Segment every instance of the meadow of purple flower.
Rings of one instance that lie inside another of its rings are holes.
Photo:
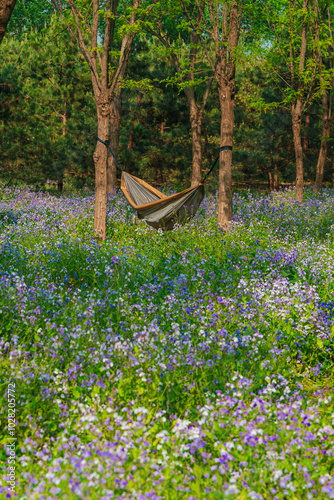
[[[295,203],[293,189],[266,196],[247,193],[234,195],[234,221],[227,235],[216,225],[217,198],[207,196],[194,220],[167,233],[130,222],[132,213],[120,193],[108,199],[108,239],[99,245],[93,237],[93,198],[90,193],[57,197],[23,188],[4,188],[0,197],[0,260],[1,384],[4,394],[10,378],[17,386],[17,482],[15,495],[8,492],[5,468],[0,482],[0,497],[27,499],[168,499],[172,500],[247,499],[334,499],[334,411],[333,394],[334,280],[334,190],[325,190],[317,196],[307,189],[303,206]],[[6,419],[6,398],[2,394],[1,419]],[[2,460],[6,460],[6,445],[2,446]]]

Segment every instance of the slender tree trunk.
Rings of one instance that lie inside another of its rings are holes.
[[[62,130],[62,134],[64,138],[66,135],[66,130],[67,116],[66,111],[67,107],[67,103],[65,103],[65,112],[62,116],[62,126],[63,124]]]
[[[207,128],[204,122],[203,126],[204,138],[204,153],[207,158],[208,156],[209,161],[212,162],[212,155],[209,150],[209,143],[207,131]]]
[[[231,171],[232,161],[232,150],[224,150],[220,152],[219,167],[219,188],[218,211],[218,222],[220,226],[227,230],[233,215],[232,200],[232,175]],[[221,113],[220,147],[227,146],[232,146],[234,121],[234,96],[231,91],[230,86],[221,84],[219,88],[219,97]]]
[[[132,121],[131,124],[130,128],[129,139],[127,147],[127,148],[130,153],[132,150],[133,139],[134,125],[134,121]]]
[[[273,179],[271,171],[269,169],[268,174],[268,186],[271,193],[273,190]]]
[[[328,145],[328,141],[330,136],[331,128],[331,123],[327,121],[326,123],[323,123],[321,144],[319,152],[316,170],[315,193],[316,193],[321,189],[324,175],[325,165],[327,154]]]
[[[121,121],[122,93],[122,90],[119,86],[116,91],[115,96],[111,103],[110,126],[110,147],[117,159],[118,158]],[[112,155],[109,152],[108,156],[107,177],[107,192],[112,193],[116,189],[117,181],[117,169],[118,167],[116,162]]]
[[[156,181],[157,185],[162,185],[163,183],[163,176],[162,169],[160,165],[158,165],[156,171]]]
[[[201,138],[201,119],[199,111],[195,102],[190,103],[190,118],[192,134],[192,164],[191,187],[193,187],[201,182],[201,167],[202,161]]]
[[[278,169],[277,164],[275,164],[274,169],[274,189],[276,192],[279,188],[278,177]]]
[[[321,188],[323,180],[328,147],[328,141],[330,137],[332,124],[331,107],[328,103],[327,95],[325,91],[322,96],[323,110],[322,129],[322,133],[321,144],[318,157],[316,172],[315,189],[316,194]]]
[[[61,194],[63,192],[63,188],[64,172],[65,168],[64,166],[61,172],[58,177],[57,184],[57,188],[59,193]],[[62,134],[64,138],[66,135],[66,131],[67,115],[66,110],[67,112],[67,104],[65,101],[65,109],[64,113],[61,118],[62,118]]]
[[[107,163],[108,151],[104,144],[98,141],[97,140],[96,148],[93,156],[95,169],[95,200],[94,223],[94,230],[96,235],[102,240],[104,240],[106,236],[106,224],[107,202]],[[97,104],[98,132],[98,137],[103,141],[107,141],[109,134],[109,120],[110,110],[109,97],[107,92],[99,97]]]
[[[201,139],[201,126],[198,122],[192,125],[192,156],[193,160],[192,165],[191,188],[201,182],[201,168],[202,162]]]
[[[63,192],[63,173],[61,173],[58,178],[57,183],[57,189],[60,194]]]
[[[106,167],[107,159],[107,151],[103,144],[98,141],[93,157],[94,157],[95,175],[95,200],[94,223],[95,234],[102,240],[104,240],[106,236],[106,223],[107,201],[107,171]],[[99,120],[98,125],[98,129],[99,137],[106,141],[108,137],[108,120]]]
[[[301,101],[297,99],[296,103],[292,105],[292,124],[294,144],[296,164],[296,200],[302,203],[303,201],[304,171],[303,170],[303,150],[301,136],[301,122],[302,106]]]
[[[309,147],[309,134],[310,120],[310,116],[308,113],[305,118],[305,124],[303,142],[303,153],[305,157]]]
[[[16,0],[0,0],[0,45],[5,35],[6,29],[16,3]]]
[[[161,165],[158,158],[158,160],[156,168],[156,182],[158,185],[162,185],[163,183],[163,173]],[[162,148],[163,146],[163,137],[165,125],[165,122],[163,118],[160,125],[161,146]]]

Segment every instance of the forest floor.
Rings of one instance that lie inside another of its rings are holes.
[[[166,234],[152,229],[144,223],[131,224],[131,211],[119,192],[108,201],[108,238],[101,246],[92,238],[93,196],[89,192],[59,197],[22,188],[4,188],[0,195],[0,284],[1,362],[0,367],[2,436],[1,459],[16,468],[4,470],[0,485],[0,497],[27,499],[154,499],[186,500],[223,499],[334,499],[334,353],[334,190],[327,189],[317,196],[306,188],[304,205],[296,204],[292,189],[266,196],[247,193],[234,195],[234,222],[226,235],[216,226],[217,198],[205,198],[195,220]],[[15,481],[10,493],[9,471]]]

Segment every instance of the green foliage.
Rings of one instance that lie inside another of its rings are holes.
[[[17,4],[15,11],[18,19],[26,18],[25,22],[15,21],[1,48],[0,75],[0,176],[6,183],[24,181],[42,187],[47,180],[58,182],[64,177],[66,187],[90,185],[94,182],[92,155],[96,137],[96,121],[88,69],[59,16],[37,1]],[[193,87],[198,103],[202,97],[208,75],[208,65],[199,43],[194,76],[190,73],[189,58],[191,29],[180,4],[165,0],[157,5],[150,18],[141,25],[141,31],[160,29],[170,46],[166,48],[148,32],[135,39],[126,77],[122,82],[123,100],[119,156],[122,163],[131,172],[159,185],[176,183],[181,187],[188,185],[191,171],[191,131],[188,107],[184,91]],[[297,92],[288,76],[288,65],[285,55],[289,43],[297,48],[302,12],[298,11],[293,27],[297,35],[291,38],[283,20],[289,15],[288,2],[245,2],[236,78],[235,123],[233,161],[233,181],[266,187],[269,174],[278,169],[280,183],[294,182],[294,162],[291,117],[287,109]],[[329,92],[332,78],[330,32],[324,16],[320,26],[319,41],[323,55],[322,84],[316,76],[308,113],[310,122],[302,133],[305,146],[305,181],[313,182],[320,143],[322,107],[319,94],[324,88]],[[220,123],[217,87],[214,81],[204,112],[202,131],[203,172],[208,171],[217,156],[219,145]],[[111,53],[110,68],[112,73],[119,51],[123,26],[127,13],[127,2],[121,2],[118,8],[114,47]],[[327,167],[324,179],[330,183],[334,143],[329,137]],[[307,54],[309,62],[304,73],[304,85],[313,77],[312,53]],[[217,170],[209,178],[209,189],[216,190],[218,182]],[[173,52],[179,57],[181,74],[177,73],[171,59]],[[43,21],[32,30],[31,26],[37,17]],[[294,69],[298,77],[298,62],[295,58]],[[62,118],[66,114],[65,136]],[[81,8],[89,9],[84,1]],[[140,7],[147,10],[148,2]],[[314,19],[309,12],[309,22]],[[43,16],[35,16],[38,10]]]
[[[66,171],[77,176],[86,175],[91,164],[92,146],[87,138],[87,134],[91,134],[94,129],[94,118],[89,76],[81,70],[81,57],[73,43],[60,24],[54,19],[47,34],[35,32],[21,42],[14,39],[7,39],[1,48],[0,78],[3,91],[0,95],[1,103],[0,126],[1,130],[0,147],[2,159],[0,174],[4,179],[22,180],[43,186],[47,179],[60,180]]]
[[[14,10],[7,28],[7,36],[13,37],[21,40],[33,33],[37,31],[40,32],[48,29],[51,23],[52,16],[54,13],[54,9],[48,0],[17,0]]]
[[[316,2],[309,2],[304,10],[299,3],[281,1],[278,5],[276,1],[269,3],[267,7],[267,23],[272,28],[271,41],[267,53],[267,59],[268,69],[273,81],[280,89],[284,96],[280,104],[289,106],[296,100],[297,96],[301,99],[305,108],[311,105],[322,94],[322,85],[319,85],[319,70],[318,49],[325,55],[333,41],[330,35],[331,29],[327,19],[327,3],[320,1],[318,11]],[[306,33],[305,62],[300,59],[302,51],[301,42],[303,28]],[[333,73],[327,81],[327,85],[333,77]]]

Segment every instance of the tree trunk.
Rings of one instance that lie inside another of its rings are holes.
[[[158,165],[156,171],[156,182],[159,186],[163,184],[163,176],[162,169],[160,165]]]
[[[61,173],[58,178],[57,183],[57,189],[60,194],[63,192],[63,173]]]
[[[67,112],[67,103],[65,100],[65,108],[64,113],[61,117],[62,121],[62,134],[64,138],[66,135]],[[65,165],[58,177],[57,184],[57,189],[60,194],[63,192],[64,173],[65,167]]]
[[[107,202],[107,166],[108,150],[105,145],[98,141],[97,140],[96,148],[93,156],[95,169],[95,200],[94,223],[94,233],[102,240],[104,240],[106,236],[106,224]],[[109,97],[107,93],[102,93],[97,102],[98,135],[98,137],[103,141],[107,141],[109,134],[109,128],[110,110]]]
[[[210,151],[209,150],[209,143],[207,131],[207,128],[204,122],[203,126],[204,138],[204,152],[205,156],[209,159],[209,162],[212,162],[212,155]]]
[[[328,103],[327,95],[325,91],[322,96],[323,108],[322,133],[321,144],[318,157],[316,172],[315,189],[316,194],[321,188],[323,180],[324,174],[325,164],[327,155],[328,143],[330,136],[332,124],[331,107]]]
[[[271,171],[269,169],[268,174],[268,186],[271,193],[273,190],[273,179]]]
[[[194,101],[190,103],[190,119],[192,134],[192,166],[191,183],[191,187],[195,186],[201,182],[201,167],[202,161],[201,138],[201,117],[198,115],[200,114],[196,104],[194,99]]]
[[[16,3],[16,0],[0,0],[0,45],[5,35],[6,29]]]
[[[218,224],[226,230],[228,230],[233,215],[232,200],[232,175],[231,171],[232,163],[232,150],[224,150],[220,152],[219,165],[219,187],[218,210]],[[227,146],[232,146],[234,121],[234,96],[232,93],[229,85],[224,85],[221,83],[219,90],[219,97],[221,113],[220,147]]]
[[[117,159],[119,152],[119,142],[120,134],[121,118],[122,96],[122,88],[117,88],[114,99],[111,104],[110,125],[110,147],[114,154]],[[117,169],[118,167],[116,162],[112,155],[109,153],[108,157],[107,178],[107,193],[113,193],[116,187],[117,183]]]
[[[278,169],[277,164],[275,164],[274,169],[274,189],[276,192],[279,188],[278,177]]]
[[[310,116],[308,113],[305,118],[305,124],[303,142],[303,153],[305,157],[309,147],[309,134],[310,120]]]
[[[315,189],[315,193],[319,192],[322,186],[323,179],[326,159],[328,146],[328,141],[330,136],[331,128],[331,123],[327,121],[328,122],[323,122],[321,144],[317,164],[316,172]]]
[[[132,150],[133,139],[134,125],[134,121],[132,121],[131,124],[130,128],[129,139],[127,147],[127,148],[130,153]]]
[[[296,163],[296,200],[301,203],[303,202],[303,187],[304,183],[303,160],[303,150],[301,136],[301,122],[302,106],[301,101],[297,99],[296,103],[292,105],[292,124],[294,144]]]
[[[62,134],[64,138],[66,136],[66,132],[67,114],[67,102],[65,102],[65,108],[64,113],[61,118],[62,118]]]
[[[162,185],[163,183],[163,173],[161,165],[161,163],[158,157],[156,165],[156,182],[158,185]],[[161,149],[163,146],[163,137],[165,125],[165,122],[163,118],[160,125],[161,146]]]
[[[106,236],[106,223],[107,201],[107,151],[104,145],[99,142],[97,142],[96,148],[93,156],[95,169],[95,200],[94,223],[94,233],[102,240],[104,240]],[[98,125],[98,131],[99,137],[106,141],[108,137],[108,119],[106,120],[99,120]]]

